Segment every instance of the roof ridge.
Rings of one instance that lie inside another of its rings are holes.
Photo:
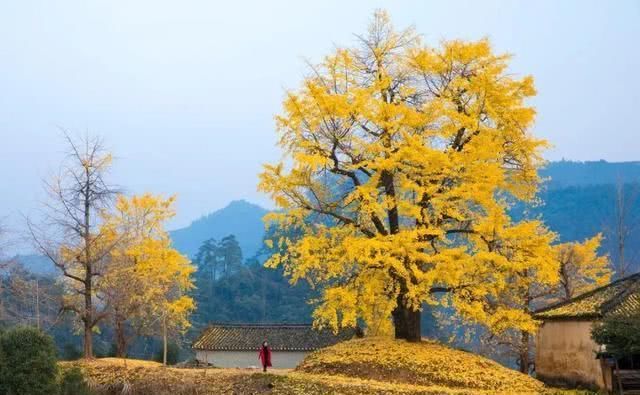
[[[567,300],[562,301],[554,303],[550,305],[539,309],[534,311],[534,315],[542,313],[577,302],[618,284],[622,282],[630,280],[635,280],[640,280],[640,272],[633,274],[616,280],[607,284],[581,294]],[[606,304],[621,294],[619,293],[601,305]],[[620,292],[624,293],[625,291]]]
[[[314,325],[311,323],[249,323],[227,322],[210,322],[207,327],[219,326],[232,327],[289,327],[310,327]]]
[[[636,279],[630,284],[630,286],[623,290],[608,301],[602,304],[601,313],[603,315],[609,313],[616,306],[623,303],[628,298],[632,295],[636,293],[640,288],[640,276],[637,277],[639,281],[635,281]],[[640,273],[636,273],[636,275],[640,274]]]
[[[266,338],[274,351],[309,351],[330,345],[357,335],[356,329],[346,328],[337,333],[327,330],[319,331],[309,324],[241,324],[237,323],[215,324],[211,323],[192,344],[192,348],[196,350],[249,351],[255,351]]]

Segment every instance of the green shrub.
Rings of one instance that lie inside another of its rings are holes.
[[[625,316],[615,315],[611,315],[606,317],[599,323],[594,324],[592,328],[592,337],[595,342],[606,345],[608,351],[618,358],[627,356],[640,354],[640,324],[640,309],[638,309]]]
[[[57,371],[56,352],[53,341],[49,336],[34,328],[26,327],[20,327],[5,332],[0,339],[0,352],[3,360],[0,375],[0,382],[4,388],[4,393],[14,395],[49,395],[58,393],[58,386],[56,381]]]
[[[89,395],[92,394],[82,371],[79,367],[75,366],[71,368],[64,371],[61,378],[60,385],[60,395]]]
[[[6,367],[6,358],[3,351],[1,344],[3,333],[2,329],[0,329],[0,395],[4,395],[8,393],[8,389],[5,382],[2,378],[7,374],[5,373]]]

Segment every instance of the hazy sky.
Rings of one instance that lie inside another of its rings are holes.
[[[430,43],[453,38],[476,39],[488,36],[497,50],[514,53],[513,73],[534,75],[539,93],[535,101],[539,114],[535,132],[555,144],[546,157],[556,159],[627,161],[639,160],[640,24],[640,1],[355,1],[351,0],[279,1],[100,1],[0,0],[0,211],[10,224],[20,224],[19,213],[30,214],[43,198],[41,183],[59,164],[64,147],[58,125],[79,133],[101,134],[116,157],[112,180],[130,191],[178,194],[178,215],[171,227],[179,227],[240,197],[268,206],[268,200],[256,191],[257,175],[262,163],[278,159],[273,122],[286,88],[296,87],[305,71],[304,58],[318,60],[336,45],[354,43],[353,33],[363,32],[374,9],[387,8],[398,28],[414,24]]]

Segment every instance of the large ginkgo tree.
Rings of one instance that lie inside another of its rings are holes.
[[[519,308],[496,302],[514,276],[525,272],[543,282],[557,282],[557,265],[550,245],[555,237],[539,221],[512,223],[508,213],[509,202],[533,200],[540,180],[537,171],[546,142],[530,134],[536,111],[526,101],[536,94],[531,76],[518,77],[508,71],[509,55],[494,54],[488,41],[447,41],[436,47],[427,46],[412,29],[396,31],[384,12],[377,12],[366,34],[359,36],[356,47],[337,49],[319,64],[311,66],[299,89],[287,93],[277,124],[284,157],[281,163],[265,165],[259,188],[270,195],[280,209],[266,220],[277,229],[271,242],[277,243],[277,251],[266,264],[272,267],[282,266],[294,282],[303,279],[323,289],[315,314],[316,323],[336,328],[389,317],[397,338],[420,341],[420,311],[424,303],[452,305],[465,318],[496,328],[516,327],[529,328],[533,320]]]

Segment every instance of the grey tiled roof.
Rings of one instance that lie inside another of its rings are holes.
[[[552,305],[539,310],[535,314],[535,318],[543,320],[555,320],[580,319],[584,320],[597,319],[609,314],[624,315],[628,315],[640,311],[640,272],[613,282],[605,286],[593,290],[573,298],[567,301]]]
[[[273,351],[311,351],[353,338],[358,330],[352,329],[343,330],[336,334],[329,330],[315,330],[310,324],[211,324],[192,345],[192,349],[201,350],[224,351],[257,351],[265,339]]]

